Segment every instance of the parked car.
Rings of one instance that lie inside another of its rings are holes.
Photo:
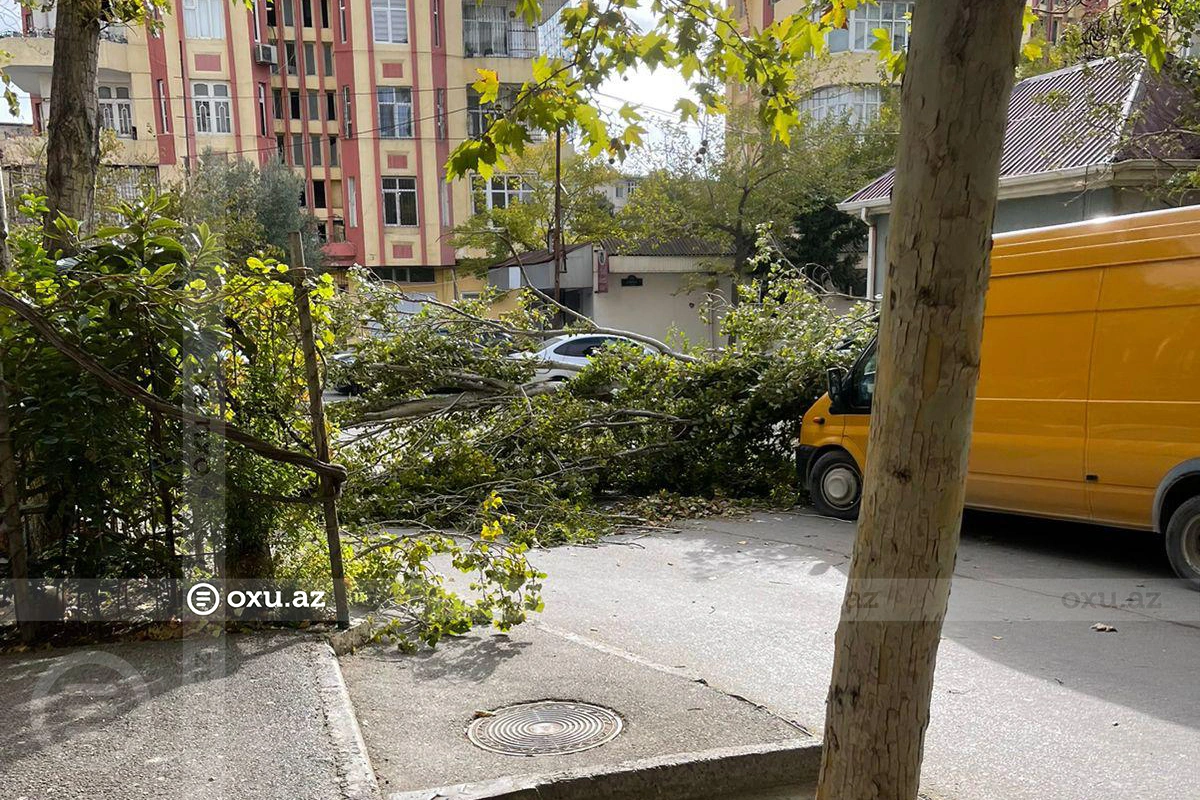
[[[604,334],[567,334],[546,340],[533,352],[527,351],[511,354],[513,358],[536,360],[541,364],[535,373],[534,381],[539,382],[568,380],[589,364],[592,357],[605,347],[616,344],[630,344],[649,354],[658,352],[651,347],[624,336]]]

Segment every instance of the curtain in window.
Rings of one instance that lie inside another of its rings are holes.
[[[467,0],[463,6],[463,23],[464,49],[467,55],[492,55],[503,56],[508,55],[507,33],[509,25],[508,8],[502,5],[492,4],[477,5],[473,0]]]
[[[374,32],[374,41],[385,43],[408,43],[407,14],[407,0],[371,0],[372,16]]]
[[[189,38],[212,39],[221,39],[225,37],[224,18],[225,4],[226,0],[183,0],[185,32]]]

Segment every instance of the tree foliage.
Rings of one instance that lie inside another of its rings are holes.
[[[82,580],[183,578],[274,579],[279,585],[328,590],[330,583],[324,535],[314,517],[314,475],[229,441],[211,428],[185,424],[115,392],[8,305],[0,313],[0,339],[22,506],[31,554],[30,579],[53,584],[93,612],[124,600],[126,585],[77,584]],[[305,404],[306,383],[289,267],[272,259],[229,260],[207,225],[187,226],[165,215],[176,200],[154,196],[116,208],[121,222],[83,235],[77,222],[59,216],[56,236],[76,255],[56,261],[43,248],[39,228],[27,224],[12,237],[17,270],[1,278],[4,291],[108,372],[174,406],[200,413],[276,447],[303,454],[312,440]],[[505,627],[523,619],[524,610],[538,607],[538,576],[525,561],[522,548],[502,539],[494,523],[467,541],[406,537],[403,542],[388,542],[375,527],[358,527],[345,541],[347,565],[357,599],[387,599],[405,612],[409,630],[429,640],[487,619]],[[345,308],[329,277],[321,277],[310,292],[317,347],[324,352],[344,331]],[[476,573],[475,598],[464,600],[441,584],[428,559],[447,554],[455,568]],[[28,197],[22,212],[32,219],[46,212],[41,198]],[[421,586],[408,582],[419,572]]]
[[[507,159],[504,170],[495,174],[492,179],[519,181],[523,184],[523,200],[505,205],[488,203],[484,181],[477,179],[472,187],[476,212],[454,230],[454,245],[483,253],[482,261],[492,262],[510,257],[514,251],[523,252],[547,247],[555,224],[555,148],[552,142],[535,145]],[[563,237],[566,244],[600,240],[618,235],[619,231],[612,206],[603,189],[620,178],[620,174],[604,160],[580,155],[565,144],[561,166]]]
[[[174,189],[175,207],[170,211],[181,220],[190,224],[204,223],[219,239],[231,258],[240,262],[250,257],[267,255],[286,260],[290,232],[301,231],[305,249],[306,266],[319,267],[324,263],[324,255],[318,238],[316,217],[297,202],[305,190],[305,178],[275,159],[259,166],[244,160],[231,160],[209,153],[204,154],[185,180]]]
[[[723,132],[718,125],[702,139],[698,151],[685,131],[676,129],[648,162],[650,169],[618,216],[623,235],[633,239],[691,237],[725,245],[732,254],[734,273],[751,276],[750,263],[755,252],[759,224],[769,224],[783,239],[789,237],[797,223],[830,224],[818,216],[807,217],[828,206],[832,198],[841,199],[886,169],[892,160],[895,132],[894,116],[885,112],[877,122],[861,127],[846,119],[802,120],[786,145],[746,116],[732,115]],[[828,270],[836,269],[836,259],[819,263]]]

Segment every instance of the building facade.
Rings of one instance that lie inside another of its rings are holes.
[[[873,4],[863,4],[847,11],[846,28],[830,31],[826,36],[827,54],[815,59],[802,78],[807,95],[802,106],[816,121],[831,117],[849,119],[857,123],[865,123],[874,119],[885,102],[889,86],[881,80],[878,54],[870,49],[880,30],[887,34],[894,52],[908,48],[909,21],[916,2],[912,0],[879,0]],[[1039,20],[1031,34],[1051,43],[1056,42],[1068,24],[1083,24],[1088,18],[1103,13],[1109,5],[1108,0],[1085,0],[1078,2],[1063,0],[1029,0],[1028,5]],[[745,30],[761,30],[790,15],[808,13],[808,0],[730,0]],[[730,87],[730,94],[736,100],[745,94],[740,87]],[[754,100],[752,94],[743,99]]]
[[[305,176],[304,205],[316,215],[330,266],[364,265],[384,279],[415,285],[414,289],[449,300],[473,280],[457,275],[449,232],[473,211],[470,181],[445,182],[444,163],[457,144],[484,131],[491,109],[481,106],[470,88],[480,68],[495,70],[503,84],[517,86],[530,78],[539,32],[517,15],[514,0],[509,0],[317,0],[256,0],[252,9],[228,0],[176,0],[172,15],[164,15],[157,30],[113,25],[102,31],[98,88],[101,126],[114,132],[121,146],[111,158],[120,164],[155,170],[162,185],[185,179],[189,170],[206,152],[263,163],[277,158]],[[43,132],[48,116],[55,11],[23,9],[16,29],[6,33],[5,48],[12,56],[6,72],[30,96],[35,132]]]

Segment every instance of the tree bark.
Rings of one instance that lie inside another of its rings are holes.
[[[100,159],[98,114],[97,71],[101,23],[101,0],[58,0],[57,5],[48,133],[46,185],[48,212],[45,219],[46,236],[48,241],[55,235],[54,221],[62,214],[80,221],[85,228],[90,226],[93,211],[96,177]]]
[[[911,800],[917,796],[924,736],[927,727],[935,662],[958,544],[982,333],[982,318],[1004,128],[1021,38],[1022,0],[921,0],[913,14],[911,41],[902,89],[901,132],[879,343],[880,364],[869,438],[869,455],[857,537],[836,643],[817,800]]]

